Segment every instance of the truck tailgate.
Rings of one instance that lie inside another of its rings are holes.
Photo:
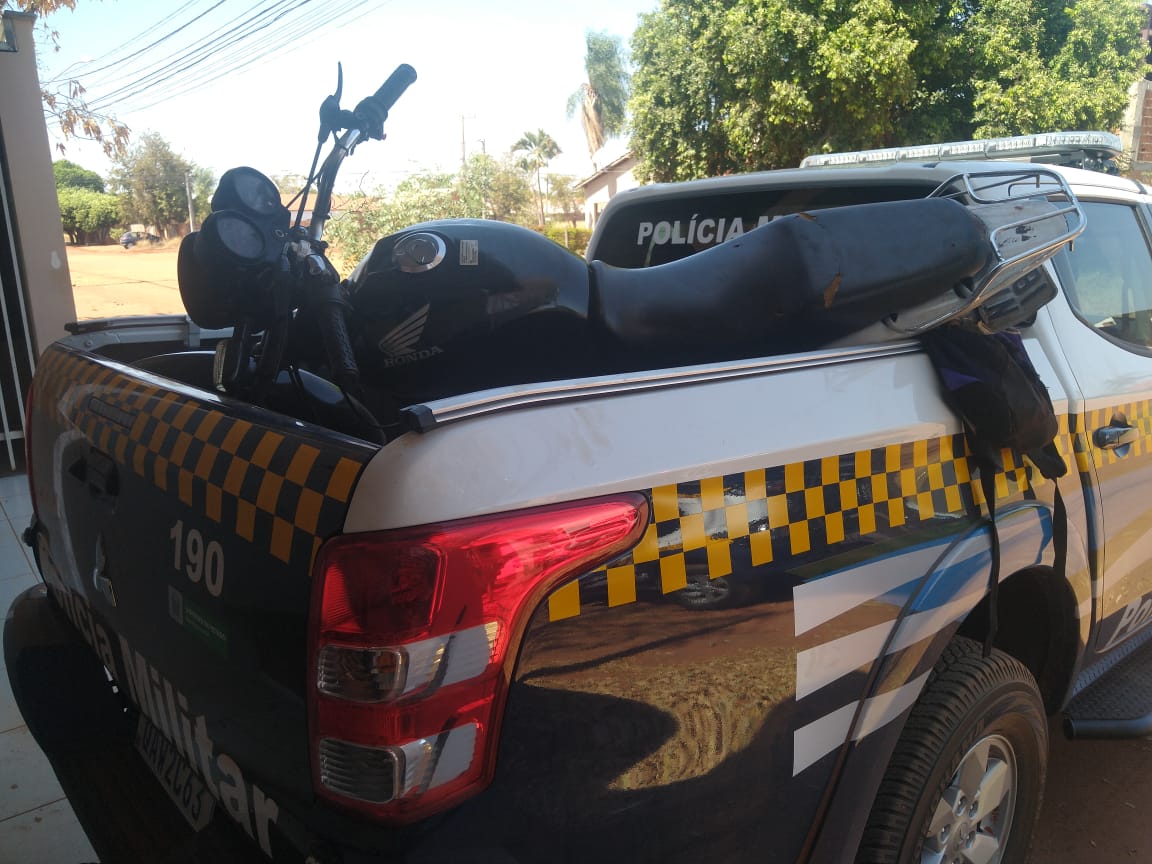
[[[132,369],[58,344],[44,354],[33,383],[30,476],[38,521],[37,547],[41,568],[53,592],[126,694],[156,730],[142,726],[141,739],[159,734],[202,779],[207,791],[270,853],[268,826],[284,802],[296,813],[312,806],[305,685],[311,564],[323,540],[341,530],[353,487],[376,446]]]

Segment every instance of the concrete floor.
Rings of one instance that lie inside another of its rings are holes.
[[[0,862],[15,864],[77,864],[96,861],[96,856],[61,789],[47,760],[26,728],[14,702],[2,656],[0,654]],[[31,504],[25,475],[0,476],[0,619],[6,616],[10,603],[18,594],[40,581],[28,550],[19,538],[31,515]]]

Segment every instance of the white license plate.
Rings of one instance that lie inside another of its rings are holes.
[[[213,814],[215,799],[191,764],[180,754],[172,743],[144,716],[140,714],[135,737],[135,746],[158,780],[193,830],[198,832],[207,826]]]

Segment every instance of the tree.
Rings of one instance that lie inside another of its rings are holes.
[[[216,185],[216,179],[213,172],[207,168],[192,166],[190,174],[190,182],[193,198],[196,226],[199,227],[211,212],[211,201]]]
[[[105,184],[100,175],[66,160],[58,160],[53,165],[63,229],[73,245],[83,242],[107,240],[108,230],[122,221],[120,203],[117,196],[104,193]]]
[[[587,79],[568,99],[567,108],[570,119],[579,110],[590,158],[603,147],[606,140],[622,133],[625,129],[627,105],[630,81],[625,50],[619,37],[603,32],[587,32],[586,38],[585,68]]]
[[[349,196],[343,213],[328,223],[326,236],[334,245],[334,250],[344,270],[365,256],[377,240],[416,223],[439,219],[462,218],[488,218],[503,221],[520,221],[531,218],[532,194],[526,175],[508,160],[499,161],[483,153],[470,156],[458,175],[433,172],[417,174],[406,179],[389,195],[378,194]]]
[[[41,88],[41,95],[46,115],[56,120],[64,140],[75,137],[95,141],[100,144],[108,158],[122,157],[126,155],[131,130],[112,115],[91,110],[84,99],[85,90],[78,80],[69,79],[62,82],[54,89]],[[10,7],[35,14],[43,31],[58,51],[59,35],[44,19],[62,9],[75,10],[76,0],[0,0],[0,12]],[[61,142],[55,146],[60,153],[66,152],[65,144]]]
[[[167,237],[171,225],[186,221],[188,212],[188,201],[184,174],[196,171],[195,166],[173,152],[167,142],[157,134],[149,132],[141,136],[139,144],[118,160],[112,178],[114,185],[119,189],[125,215],[134,220],[152,226]]]
[[[555,140],[541,128],[534,132],[527,132],[513,145],[512,152],[525,154],[520,161],[521,167],[528,172],[535,175],[539,225],[545,225],[545,220],[541,179],[541,171],[551,160],[561,153],[561,149]]]
[[[500,161],[484,153],[470,155],[457,180],[457,185],[466,204],[469,216],[512,222],[526,221],[532,209],[532,191],[524,172],[507,158]]]
[[[549,201],[553,208],[565,214],[572,214],[579,210],[584,202],[583,191],[577,184],[576,178],[570,175],[548,174],[547,179]]]
[[[1147,46],[1138,34],[1146,13],[1136,4],[1124,4],[1103,0],[1080,0],[1057,13],[1045,4],[1007,0],[988,1],[972,20],[973,41],[983,49],[980,58],[989,75],[976,83],[974,120],[977,134],[983,137],[1060,129],[1096,129],[1117,127],[1129,102],[1129,88],[1143,70]],[[1004,51],[1012,59],[1006,64],[996,62]],[[1031,18],[1040,15],[1039,28]]]
[[[665,0],[659,10],[643,15],[633,39],[632,143],[642,176],[666,180],[793,166],[810,152],[855,149],[1066,129],[1115,128],[1121,123],[1129,88],[1143,71],[1145,47],[1140,32],[1143,13],[1138,5],[1101,0],[1073,0],[1059,4],[1030,0],[857,0],[841,4],[803,0]]]
[[[105,182],[99,174],[67,160],[59,160],[53,163],[53,168],[57,189],[66,188],[79,188],[101,193],[105,192]]]
[[[60,187],[57,192],[63,229],[73,245],[90,240],[102,241],[107,239],[109,229],[121,223],[122,219],[120,202],[117,196],[79,187]]]

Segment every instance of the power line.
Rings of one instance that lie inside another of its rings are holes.
[[[95,69],[84,69],[77,73],[89,78],[123,62],[122,59],[111,59],[127,51],[131,46],[145,38],[160,28],[169,18],[164,17],[120,45],[88,63],[110,61]],[[192,19],[170,31],[156,41],[134,53],[141,54],[154,48],[181,32],[203,15],[196,15]],[[45,84],[57,83],[67,77],[64,73],[77,64],[73,63],[61,73]],[[218,0],[218,2],[203,14],[208,15],[227,0]],[[194,0],[189,6],[194,6],[202,0]]]
[[[254,56],[246,53],[243,57],[222,61],[212,74],[205,76],[198,76],[192,80],[173,82],[165,93],[142,103],[131,104],[131,110],[145,110],[170,99],[191,94],[207,87],[224,77],[235,74],[251,65],[276,57],[284,56],[307,46],[333,28],[338,22],[330,18],[327,22],[318,26],[310,19],[298,22],[292,30],[269,35],[249,47],[253,50],[269,48]],[[346,12],[352,12],[372,2],[382,4],[391,0],[358,0],[350,5],[342,4],[341,8]]]
[[[164,22],[154,23],[91,63],[103,63],[87,72],[81,71],[86,87],[88,109],[99,117],[111,110],[122,116],[127,111],[142,111],[175,98],[186,96],[251,66],[299,50],[348,22],[370,14],[392,0],[264,0],[217,25],[215,21],[227,0],[216,0],[212,5],[154,38]],[[150,38],[144,47],[133,51],[130,59],[114,59]],[[64,80],[63,73],[50,80],[49,84]],[[206,0],[192,0],[191,6]],[[114,69],[112,75],[100,75]]]
[[[183,53],[174,58],[170,57],[152,64],[151,70],[137,75],[129,81],[95,99],[89,99],[89,106],[95,108],[104,107],[114,100],[130,98],[149,87],[160,85],[176,75],[189,70],[209,59],[216,52],[239,42],[254,32],[258,32],[283,17],[283,13],[267,23],[259,23],[291,0],[275,0],[269,7],[258,10],[240,23],[238,31],[229,27],[242,16],[233,19],[209,34],[207,40],[185,49]],[[313,0],[298,0],[292,9],[298,8]],[[183,64],[173,72],[173,64]]]

